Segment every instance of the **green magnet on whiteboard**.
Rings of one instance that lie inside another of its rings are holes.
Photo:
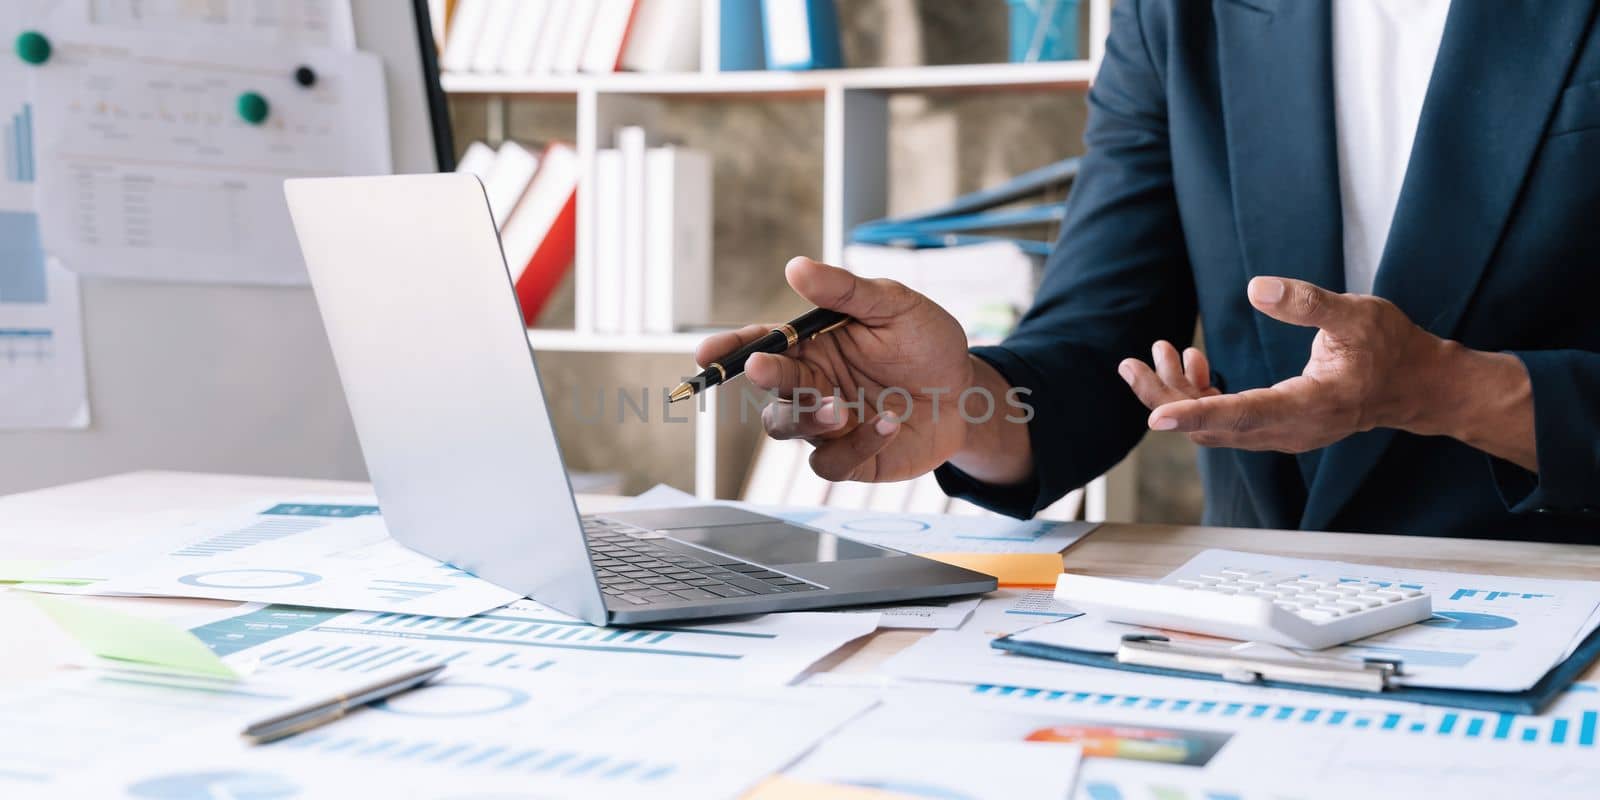
[[[20,59],[31,65],[39,65],[45,63],[51,55],[52,47],[48,38],[36,31],[28,30],[19,34],[15,41],[15,50]]]
[[[237,111],[240,117],[248,123],[254,125],[260,125],[266,120],[269,110],[269,105],[266,99],[256,92],[244,92],[239,97],[237,103]]]

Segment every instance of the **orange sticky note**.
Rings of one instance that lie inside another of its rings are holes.
[[[1063,561],[1060,553],[930,553],[920,556],[994,576],[1001,586],[1054,586],[1058,577],[1063,571]]]
[[[904,794],[875,789],[796,779],[779,775],[767,779],[743,796],[743,800],[898,800],[911,797]]]

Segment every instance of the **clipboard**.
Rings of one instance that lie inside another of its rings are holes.
[[[1125,636],[1117,653],[1109,654],[1004,637],[991,641],[991,647],[1016,654],[1086,666],[1161,676],[1239,683],[1248,685],[1324,693],[1348,697],[1385,699],[1492,712],[1532,715],[1542,712],[1600,656],[1600,628],[1590,633],[1569,658],[1556,665],[1532,687],[1519,693],[1404,686],[1394,680],[1403,674],[1403,662],[1370,660],[1363,662],[1340,661],[1337,667],[1327,663],[1336,660],[1298,654],[1270,645],[1255,645],[1253,649],[1173,643],[1160,636],[1137,635]]]

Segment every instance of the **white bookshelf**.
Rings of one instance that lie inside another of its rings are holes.
[[[989,64],[867,68],[795,72],[769,71],[639,74],[510,76],[506,75],[448,74],[441,79],[447,93],[501,96],[558,97],[590,92],[609,94],[664,95],[711,97],[726,95],[823,96],[830,91],[863,90],[885,92],[983,91],[1085,89],[1093,76],[1094,62],[1086,60],[1024,64]]]
[[[710,68],[688,73],[523,76],[445,73],[441,83],[448,94],[487,97],[488,138],[504,139],[508,105],[515,102],[576,101],[576,145],[580,161],[576,255],[579,292],[575,330],[532,329],[528,338],[535,351],[630,355],[682,355],[686,360],[707,332],[636,336],[595,332],[586,310],[585,277],[594,273],[594,167],[596,151],[613,146],[612,131],[627,124],[652,128],[671,102],[683,99],[749,102],[793,98],[821,101],[823,118],[822,257],[833,264],[841,260],[849,230],[859,223],[887,215],[887,173],[890,96],[909,93],[1082,92],[1089,88],[1103,51],[1112,0],[1087,0],[1087,59],[1057,62],[854,68],[810,71],[715,71],[716,3],[702,3],[702,64]],[[696,423],[695,430],[695,494],[704,499],[714,499],[717,470],[717,425]],[[1131,518],[1131,497],[1121,489],[1108,494],[1104,477],[1087,487],[1085,505],[1090,519]],[[709,408],[701,408],[702,420],[715,419],[714,398]],[[1111,481],[1127,485],[1131,478],[1125,469]]]

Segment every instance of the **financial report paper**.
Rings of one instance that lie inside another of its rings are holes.
[[[762,689],[638,686],[611,681],[573,685],[536,673],[455,669],[437,683],[372,706],[329,725],[275,743],[252,747],[230,738],[197,737],[187,743],[184,760],[135,753],[100,766],[65,788],[82,797],[492,797],[591,798],[595,797],[732,798],[782,768],[875,702],[871,695],[774,687]]]
[[[466,618],[436,617],[400,613],[338,612],[273,606],[245,608],[234,615],[193,628],[193,632],[225,659],[257,659],[263,671],[358,673],[437,663],[510,675],[531,673],[603,680],[638,678],[708,684],[784,684],[842,645],[874,631],[879,623],[874,614],[785,613],[717,623],[660,625],[638,628],[597,628],[525,598],[492,612]]]
[[[845,741],[856,736],[925,741],[1064,743],[1081,745],[1086,757],[1078,787],[1103,763],[1116,762],[1145,777],[1173,779],[1164,785],[1191,791],[1201,784],[1225,797],[1233,789],[1245,797],[1344,797],[1378,794],[1400,796],[1498,798],[1527,796],[1527,786],[1539,786],[1541,798],[1589,798],[1600,775],[1595,728],[1600,712],[1600,692],[1593,684],[1576,684],[1542,715],[1514,715],[1196,681],[1174,681],[1129,673],[1120,674],[1119,686],[1046,689],[987,682],[967,684],[905,682],[880,689],[880,704],[838,734]],[[1189,797],[1206,795],[1148,793],[1142,787],[1124,797]],[[1135,785],[1112,783],[1129,792]]]
[[[28,87],[31,66],[9,53],[0,60],[0,122],[5,146],[0,184],[0,429],[85,428],[90,423],[78,277],[44,251],[36,206],[37,164],[36,105]],[[22,32],[43,26],[56,4],[53,0],[10,0],[0,4],[0,41],[14,42]]]
[[[1335,575],[1348,579],[1390,583],[1431,593],[1434,618],[1319,652],[1358,661],[1364,658],[1398,659],[1405,664],[1399,682],[1413,686],[1496,691],[1521,691],[1531,687],[1595,628],[1600,600],[1600,583],[1594,582],[1465,574],[1280,557],[1211,549],[1194,557],[1173,574],[1211,574],[1227,568],[1316,575]],[[1101,652],[1115,652],[1123,634],[1141,629],[1087,616],[1020,633],[1019,639]],[[1180,632],[1162,632],[1173,638],[1185,637]]]
[[[120,671],[82,670],[63,673],[47,681],[0,692],[0,797],[55,796],[52,786],[101,762],[138,749],[159,746],[203,732],[232,739],[245,724],[291,704],[331,696],[354,687],[358,681],[350,675],[253,676],[240,682]],[[181,751],[170,751],[162,758],[167,763],[182,761]]]
[[[39,218],[45,250],[79,275],[208,283],[302,285],[308,282],[281,187],[285,178],[385,174],[392,170],[384,63],[376,55],[351,50],[242,38],[155,33],[141,25],[105,24],[55,28],[48,68],[30,70]],[[237,109],[248,93],[265,99],[265,118],[248,122]],[[299,86],[290,76],[303,64],[317,76],[312,86]],[[135,3],[149,15],[187,4]],[[236,8],[229,18],[241,20],[245,10]]]
[[[468,616],[513,602],[519,595],[404,547],[390,538],[372,497],[264,499],[138,542],[123,551],[61,567],[62,577],[102,578],[91,586],[62,589],[40,588],[71,593],[193,597],[448,616]]]

